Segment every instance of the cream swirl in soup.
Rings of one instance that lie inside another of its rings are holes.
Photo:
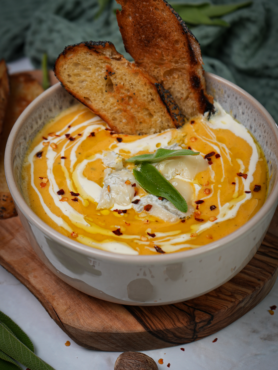
[[[78,104],[64,112],[46,125],[33,141],[26,156],[22,172],[23,193],[32,210],[44,221],[57,231],[83,244],[107,251],[126,254],[151,254],[170,253],[199,247],[221,238],[236,230],[250,219],[262,207],[266,196],[268,180],[267,165],[262,151],[248,130],[224,111],[220,105],[216,103],[216,113],[210,118],[203,116],[196,117],[179,129],[171,129],[161,133],[147,136],[137,136],[119,135],[110,130],[102,120],[85,107]],[[125,161],[132,156],[147,153],[154,153],[159,147],[176,150],[189,148],[200,153],[194,156],[176,157],[152,164],[178,191],[186,201],[188,206],[187,212],[182,212],[166,199],[147,193],[136,180],[133,174],[134,164]]]

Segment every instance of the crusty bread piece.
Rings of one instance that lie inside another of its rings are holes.
[[[137,65],[147,72],[163,85],[165,89],[169,90],[177,104],[186,118],[190,118],[198,114],[213,110],[213,97],[207,94],[204,73],[202,66],[203,63],[199,43],[187,27],[180,17],[166,1],[162,0],[116,0],[122,7],[122,11],[117,11],[117,18],[119,26],[127,52],[133,57]]]
[[[9,83],[8,72],[6,64],[4,60],[2,60],[4,59],[0,60],[0,133],[1,135],[3,124],[3,123],[6,112],[8,102],[9,90]]]
[[[20,73],[9,76],[10,84],[10,95],[8,100],[8,104],[4,120],[3,131],[0,140],[0,219],[6,219],[17,215],[13,200],[9,191],[6,181],[4,169],[4,154],[7,140],[10,132],[16,120],[23,111],[35,98],[43,92],[43,89],[37,81],[32,76],[27,73]]]
[[[55,65],[55,74],[67,91],[97,114],[117,133],[130,134],[151,134],[175,127],[174,123],[163,102],[162,101],[155,85],[156,81],[138,68],[134,64],[129,62],[120,54],[116,50],[113,44],[109,42],[85,42],[72,46],[68,46],[58,58]]]

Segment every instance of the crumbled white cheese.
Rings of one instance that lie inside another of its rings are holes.
[[[107,167],[114,169],[119,170],[123,168],[123,158],[118,154],[113,151],[103,151],[102,156],[103,154],[102,160],[104,165]]]
[[[108,209],[112,208],[116,204],[118,209],[124,209],[131,208],[131,202],[134,197],[134,189],[131,185],[136,182],[132,172],[126,169],[123,169],[119,171],[110,172],[112,171],[106,171],[106,175],[104,179],[104,184],[101,192],[100,197],[98,204],[97,209]],[[129,179],[130,184],[124,183]]]

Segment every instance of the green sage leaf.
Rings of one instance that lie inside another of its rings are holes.
[[[22,370],[22,368],[17,365],[14,364],[7,361],[5,361],[0,358],[0,369],[3,370]]]
[[[10,318],[2,312],[0,310],[0,322],[4,323],[20,341],[27,346],[30,350],[34,352],[34,346],[31,340],[25,332]]]
[[[242,8],[252,5],[252,1],[249,1],[245,2],[233,4],[219,5],[209,5],[202,8],[202,13],[208,16],[209,17],[220,17],[235,11]]]
[[[227,22],[221,19],[211,19],[204,13],[203,12],[203,8],[205,7],[195,7],[183,5],[184,6],[174,6],[174,8],[185,22],[194,25],[217,25],[225,27],[228,27],[229,25]]]
[[[42,86],[44,90],[48,89],[50,87],[50,83],[48,70],[47,61],[47,53],[43,54],[42,63],[42,76],[43,74]]]
[[[0,349],[7,355],[18,362],[31,369],[40,370],[55,370],[51,366],[46,363],[37,356],[14,335],[11,332],[3,323],[0,323]]]
[[[108,4],[110,0],[98,0],[99,6],[99,10],[96,15],[95,18],[96,19],[100,16]]]
[[[187,212],[187,204],[185,200],[172,184],[167,180],[164,177],[156,168],[149,163],[142,163],[140,169],[133,169],[133,173],[135,178],[143,189],[152,194],[156,196],[165,198],[171,202],[176,208],[182,212]]]
[[[3,369],[7,369],[22,370],[20,366],[12,359],[8,356],[2,351],[0,349],[0,360],[2,360],[4,364]],[[0,365],[0,369],[2,369],[2,368]],[[9,364],[6,363],[8,362]],[[1,361],[0,364],[1,365]]]
[[[195,152],[191,150],[187,149],[175,150],[166,149],[160,148],[162,149],[158,149],[155,153],[151,154],[145,154],[132,157],[126,160],[126,162],[138,163],[145,162],[149,162],[154,163],[162,161],[171,158],[179,156],[194,155],[198,155],[199,153],[200,152]]]

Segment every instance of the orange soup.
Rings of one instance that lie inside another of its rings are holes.
[[[267,165],[262,151],[252,136],[245,127],[236,121],[216,103],[216,113],[209,119],[205,116],[196,117],[181,128],[168,130],[161,133],[147,136],[136,136],[120,135],[112,132],[102,120],[82,105],[79,104],[65,111],[45,126],[32,142],[26,156],[22,172],[22,180],[25,197],[32,210],[45,222],[54,229],[74,240],[92,247],[117,253],[147,255],[169,253],[196,248],[217,240],[235,231],[249,220],[262,206],[266,197],[268,181]],[[126,162],[127,158],[147,153],[155,153],[158,148],[177,150],[189,148],[200,153],[198,155],[174,157],[152,164],[166,180],[171,183],[187,202],[188,207],[187,212],[181,212],[169,200],[147,193],[134,177],[133,170],[138,165]]]

